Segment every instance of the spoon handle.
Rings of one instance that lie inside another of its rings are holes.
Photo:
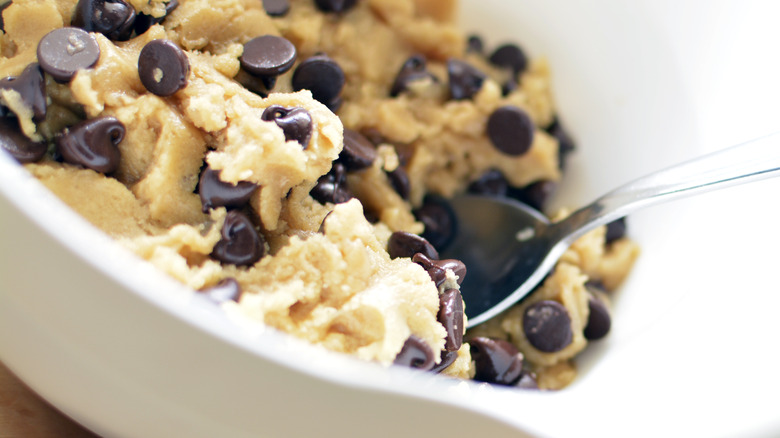
[[[780,175],[780,132],[778,132],[687,161],[637,179],[606,194],[562,220],[552,225],[563,243],[569,244],[590,230],[625,216],[644,207],[696,194]]]

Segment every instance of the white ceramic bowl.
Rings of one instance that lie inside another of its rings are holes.
[[[120,248],[76,216],[6,156],[0,154],[0,359],[41,395],[76,420],[104,436],[149,437],[266,437],[587,436],[609,437],[779,436],[780,426],[777,315],[780,303],[775,250],[780,244],[777,201],[778,181],[766,181],[657,208],[629,218],[630,233],[644,248],[637,267],[616,298],[612,334],[605,340],[593,344],[579,361],[580,377],[566,390],[554,393],[527,392],[454,381],[404,369],[386,369],[314,348],[270,330],[240,329],[190,292]],[[557,203],[577,205],[624,181],[667,164],[780,128],[780,70],[773,41],[780,41],[776,23],[780,5],[757,1],[654,0],[579,2],[464,0],[463,28],[483,34],[492,45],[507,40],[521,43],[534,55],[547,55],[553,68],[555,91],[563,119],[579,143]]]

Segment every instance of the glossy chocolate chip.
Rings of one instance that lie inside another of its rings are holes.
[[[33,121],[38,122],[45,120],[47,109],[47,104],[45,88],[45,82],[43,73],[38,63],[30,63],[18,77],[7,77],[0,80],[0,89],[4,89],[13,90],[17,92],[26,106],[32,110],[33,114]]]
[[[437,287],[441,286],[446,281],[446,271],[451,270],[458,278],[457,283],[462,285],[462,283],[467,271],[465,264],[459,260],[453,259],[433,260],[421,253],[417,253],[412,256],[412,261],[420,265],[426,270],[430,277]]]
[[[588,308],[589,306],[589,315],[588,320],[583,332],[586,339],[591,340],[596,340],[604,338],[609,332],[611,328],[611,317],[610,312],[605,302],[599,298],[597,293],[589,293]]]
[[[404,199],[408,200],[411,190],[411,183],[408,174],[404,168],[399,166],[394,170],[386,173],[388,177],[391,185],[398,194]]]
[[[567,156],[576,149],[575,143],[561,124],[557,116],[550,125],[546,129],[546,131],[558,140],[559,146],[558,157],[559,155],[559,168],[564,169]]]
[[[479,92],[486,78],[485,74],[471,65],[463,61],[455,59],[450,59],[447,63],[450,97],[455,100],[459,100],[470,99]]]
[[[116,118],[108,116],[103,116],[93,119],[86,120],[68,128],[58,135],[55,141],[57,150],[65,162],[82,166],[106,174],[110,174],[118,168],[120,161],[120,152],[117,145],[123,140],[125,133],[125,126]]]
[[[442,350],[440,354],[440,362],[430,369],[431,372],[436,373],[440,373],[448,367],[453,364],[458,357],[458,351],[450,351]]]
[[[321,176],[314,188],[310,191],[310,195],[319,202],[323,204],[330,202],[336,204],[344,203],[353,198],[347,187],[346,172],[344,165],[335,161],[331,170],[328,174]]]
[[[252,194],[257,190],[258,186],[252,182],[242,181],[235,184],[219,180],[220,170],[216,170],[206,167],[201,173],[198,185],[198,192],[201,200],[203,213],[207,213],[210,209],[219,207],[238,208],[245,206],[248,202]]]
[[[376,159],[378,155],[376,149],[370,140],[363,135],[353,130],[345,128],[343,136],[344,138],[343,148],[339,156],[339,161],[344,164],[348,171],[358,171],[370,167]]]
[[[136,18],[136,13],[134,8],[128,3],[122,0],[79,0],[76,6],[71,22],[72,26],[78,27],[90,32],[96,32],[101,33],[110,39],[116,41],[126,41],[130,38],[134,29],[134,22]]]
[[[238,301],[241,294],[241,288],[237,281],[233,278],[225,278],[213,286],[201,290],[200,292],[211,301],[217,304],[219,304],[230,301]]]
[[[414,55],[407,59],[402,66],[399,71],[390,90],[390,97],[396,97],[408,89],[410,83],[426,79],[438,82],[437,78],[427,70],[427,63],[425,58],[421,55]]]
[[[422,237],[415,234],[403,231],[397,231],[392,233],[388,241],[388,253],[392,259],[403,257],[413,257],[415,253],[420,253],[433,260],[439,259],[439,255],[435,248],[426,240]]]
[[[190,69],[189,61],[186,54],[172,41],[165,39],[158,39],[146,44],[139,54],[138,69],[140,79],[147,90],[156,95],[163,97],[170,96],[186,86]]]
[[[424,224],[425,228],[422,236],[432,244],[438,251],[443,251],[452,240],[457,230],[457,218],[452,208],[447,201],[443,198],[435,196],[427,196],[424,201],[422,206],[414,211],[415,218]]]
[[[288,108],[277,105],[272,105],[265,109],[261,116],[263,120],[275,122],[282,130],[287,141],[297,141],[304,150],[308,147],[312,135],[313,125],[311,115],[306,109],[299,107]]]
[[[295,70],[292,79],[292,86],[295,91],[306,89],[310,90],[314,99],[326,105],[336,105],[345,83],[345,78],[344,73],[340,66],[334,61],[325,55],[315,55],[301,62]]]
[[[137,14],[134,24],[135,33],[138,35],[145,33],[153,24],[162,24],[169,14],[179,6],[178,0],[171,0],[166,3],[164,16],[156,17],[142,13]]]
[[[37,56],[41,69],[52,76],[56,81],[62,83],[69,82],[78,71],[93,67],[100,58],[100,49],[98,43],[92,35],[82,29],[74,27],[66,27],[53,30],[44,36],[40,41],[37,48]]]
[[[519,380],[522,374],[523,360],[523,356],[513,344],[505,340],[482,337],[477,337],[469,340],[471,355],[475,365],[475,373],[474,380],[491,383],[506,385],[512,385]]]
[[[615,241],[625,237],[627,228],[626,219],[624,217],[613,221],[606,225],[606,237],[605,235],[606,243],[609,244],[615,242]]]
[[[484,50],[484,43],[481,37],[477,35],[472,35],[467,38],[466,51],[471,53],[482,54]]]
[[[394,360],[394,364],[405,366],[426,371],[432,369],[435,363],[435,359],[434,354],[430,346],[422,339],[415,335],[411,335],[405,342],[401,350]]]
[[[475,194],[493,196],[506,196],[509,185],[506,179],[502,173],[499,170],[493,169],[484,173],[480,178],[473,182],[468,187],[468,192]]]
[[[343,12],[353,7],[357,4],[357,0],[314,0],[319,9],[324,12]]]
[[[526,204],[539,211],[544,211],[545,207],[557,188],[557,183],[547,180],[543,180],[532,183],[527,186],[520,189],[515,189],[513,188],[508,191],[508,196],[516,199]]]
[[[572,342],[572,338],[571,319],[565,307],[560,302],[549,300],[544,300],[533,304],[526,308],[523,317],[523,327],[526,337],[532,346],[541,351],[550,353],[562,350]]]
[[[290,7],[289,0],[263,0],[263,5],[264,9],[269,16],[274,17],[281,17],[286,15],[289,11]]]
[[[489,116],[487,124],[487,133],[494,147],[500,151],[508,155],[515,156],[523,155],[530,149],[534,139],[535,129],[533,122],[527,113],[523,110],[514,106],[505,106],[497,109]]]
[[[227,213],[221,233],[221,240],[216,243],[211,254],[211,257],[225,264],[231,264],[239,266],[248,266],[253,264],[262,258],[265,253],[264,240],[257,231],[248,216],[237,210],[232,210]]]
[[[527,58],[523,50],[518,46],[514,44],[506,44],[497,48],[489,57],[490,62],[497,66],[508,68],[515,74],[521,73],[526,70],[528,62]]]
[[[445,340],[445,345],[444,350],[449,351],[456,351],[460,349],[463,341],[464,323],[464,307],[462,297],[460,293],[457,289],[448,289],[441,294],[437,319],[444,327],[447,334]]]
[[[44,142],[34,142],[22,133],[17,119],[13,117],[0,117],[0,150],[6,151],[14,158],[21,163],[29,163],[39,161],[45,154],[47,150],[47,144]]]
[[[243,53],[240,59],[241,66],[248,72],[257,76],[274,77],[284,73],[291,69],[297,57],[297,52],[295,46],[288,40],[279,36],[269,35],[264,35],[252,39],[245,44]]]

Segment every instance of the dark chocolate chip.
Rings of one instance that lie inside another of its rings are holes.
[[[470,35],[467,40],[466,51],[471,53],[482,54],[484,51],[484,45],[483,41],[481,37],[477,35]]]
[[[242,181],[235,184],[220,180],[219,177],[221,170],[216,170],[206,167],[201,173],[198,185],[198,192],[201,200],[203,213],[207,213],[210,209],[219,207],[238,208],[245,206],[248,202],[251,196],[256,190],[258,186],[252,182]]]
[[[453,364],[458,357],[458,351],[450,351],[442,350],[440,354],[440,362],[433,367],[430,371],[434,373],[440,373],[448,367]]]
[[[37,48],[37,57],[42,70],[52,76],[57,82],[64,83],[69,82],[78,71],[93,67],[100,58],[100,49],[98,43],[92,35],[82,29],[74,27],[66,27],[53,30],[44,36],[40,41]]]
[[[134,27],[136,35],[140,35],[144,33],[153,25],[163,23],[169,14],[179,6],[178,0],[171,0],[166,3],[164,16],[156,17],[142,13],[138,13],[134,23]]]
[[[410,83],[418,81],[428,79],[438,83],[438,79],[431,73],[427,69],[426,59],[421,55],[414,55],[407,59],[402,66],[399,71],[390,90],[390,96],[395,97],[407,90]]]
[[[34,142],[22,133],[17,119],[12,117],[2,117],[0,120],[0,150],[6,151],[14,158],[21,163],[29,163],[39,161],[45,154],[47,150],[47,144],[44,142]]]
[[[477,337],[469,340],[471,356],[475,364],[475,373],[474,380],[491,383],[506,385],[511,385],[518,381],[522,374],[523,356],[513,344],[505,340],[482,337]]]
[[[589,293],[588,308],[589,306],[589,317],[583,333],[586,339],[591,340],[596,340],[604,338],[609,332],[611,328],[611,319],[610,312],[605,302],[595,293]]]
[[[172,41],[165,39],[149,41],[140,52],[138,63],[138,70],[141,81],[148,91],[162,97],[170,96],[186,86],[190,69],[189,61],[186,54]]]
[[[426,240],[422,237],[405,231],[397,231],[392,233],[388,241],[388,253],[392,259],[403,257],[412,258],[416,253],[420,253],[433,260],[437,260],[439,255],[435,248]]]
[[[343,12],[355,6],[358,0],[314,0],[319,9],[324,12]]]
[[[572,342],[572,338],[571,319],[565,307],[560,302],[549,300],[544,300],[533,304],[526,308],[523,317],[523,327],[526,337],[532,346],[541,351],[550,353],[562,350]]]
[[[478,179],[470,184],[467,191],[474,194],[494,196],[506,196],[508,188],[508,182],[502,173],[499,170],[493,169],[487,171]]]
[[[527,58],[523,50],[518,46],[514,44],[506,44],[499,47],[493,52],[489,58],[490,62],[500,67],[508,68],[516,75],[526,70],[528,62]]]
[[[479,92],[487,76],[478,69],[463,61],[455,59],[449,59],[447,63],[450,97],[455,100],[471,99]]]
[[[463,341],[464,321],[464,307],[461,293],[456,289],[448,289],[441,294],[438,314],[437,319],[444,327],[447,334],[445,340],[444,350],[449,351],[456,351],[460,349]]]
[[[502,96],[507,96],[519,88],[519,86],[517,82],[514,78],[510,78],[503,83],[501,88],[502,94]]]
[[[615,242],[615,241],[625,237],[627,228],[626,219],[624,217],[613,221],[606,225],[606,243],[609,244]]]
[[[299,107],[287,108],[277,105],[273,105],[266,108],[260,117],[266,121],[274,121],[282,130],[287,141],[297,141],[304,150],[308,147],[312,135],[313,125],[311,115],[306,109]]]
[[[427,272],[437,287],[441,286],[446,280],[446,270],[451,270],[458,278],[456,283],[461,284],[467,272],[465,264],[459,260],[453,259],[433,260],[421,253],[417,253],[412,256],[412,261],[423,267]]]
[[[265,253],[264,240],[257,231],[248,216],[237,210],[232,210],[227,213],[221,233],[221,240],[216,243],[211,254],[214,259],[226,264],[232,264],[240,266],[248,266],[253,264],[262,258]]]
[[[12,0],[0,5],[0,31],[1,31],[5,32],[4,25],[4,21],[3,19],[2,12],[13,3]]]
[[[388,178],[391,185],[398,194],[404,199],[408,200],[411,190],[411,185],[410,180],[408,174],[404,168],[399,166],[394,170],[387,173]]]
[[[559,141],[559,169],[565,169],[565,161],[567,156],[576,149],[575,143],[568,134],[566,130],[562,126],[557,116],[550,125],[545,130]]]
[[[290,5],[288,0],[263,0],[263,6],[267,14],[272,17],[281,17],[286,15],[289,11]]]
[[[394,360],[394,364],[405,366],[426,371],[432,369],[435,363],[435,359],[434,354],[430,346],[422,339],[415,335],[410,335],[405,342],[401,350]]]
[[[310,191],[310,195],[319,202],[323,204],[330,202],[336,204],[344,203],[353,198],[347,187],[346,172],[344,165],[335,161],[330,172],[320,177],[314,188]]]
[[[18,77],[7,77],[0,80],[0,89],[7,89],[16,91],[20,96],[25,105],[31,109],[33,113],[33,121],[40,122],[45,119],[47,111],[47,104],[45,88],[45,83],[43,73],[38,63],[30,63]]]
[[[217,304],[219,304],[230,301],[238,301],[240,297],[241,293],[240,285],[238,283],[234,278],[229,277],[222,280],[215,285],[211,287],[200,290],[208,299]]]
[[[125,133],[125,126],[116,118],[108,116],[104,116],[93,119],[86,120],[68,128],[58,135],[55,141],[57,149],[64,161],[71,164],[78,165],[106,174],[110,174],[118,168],[120,161],[120,152],[117,146],[123,140]]]
[[[257,76],[274,77],[284,73],[291,69],[297,57],[297,52],[295,46],[288,40],[279,36],[269,35],[264,35],[252,39],[245,44],[243,53],[240,58],[241,66],[248,72]]]
[[[77,4],[70,25],[81,28],[89,32],[96,32],[101,33],[110,39],[116,41],[126,41],[130,38],[134,29],[134,23],[136,16],[135,9],[128,2],[121,0],[79,0]]]
[[[512,106],[505,106],[497,109],[489,116],[487,124],[487,133],[494,147],[500,151],[508,155],[517,156],[525,154],[530,149],[534,139],[535,129],[533,122],[527,113],[518,107]]]
[[[340,66],[334,61],[325,55],[314,55],[300,63],[293,73],[292,82],[293,89],[296,91],[307,89],[311,91],[313,98],[330,107],[339,105],[339,96],[345,84],[345,78],[344,73]]]
[[[528,372],[524,372],[520,378],[513,386],[520,389],[525,389],[538,390],[539,388],[536,375],[533,373]]]
[[[516,199],[539,211],[544,211],[547,203],[557,188],[557,183],[547,180],[543,180],[532,183],[521,189],[510,189],[508,192],[508,196]]]
[[[350,129],[345,128],[343,136],[344,138],[343,148],[339,156],[339,161],[342,162],[348,171],[355,171],[364,169],[370,167],[377,158],[377,153],[376,149],[369,139],[357,132]]]
[[[424,200],[423,205],[418,209],[414,210],[414,214],[418,220],[424,224],[425,228],[422,236],[432,244],[438,251],[443,251],[452,240],[457,231],[457,218],[452,208],[447,201],[443,198],[435,196],[427,196]]]

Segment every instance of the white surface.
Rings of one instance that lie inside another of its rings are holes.
[[[780,189],[780,181],[766,181],[648,210],[629,219],[630,230],[644,249],[634,273],[617,296],[613,330],[606,340],[593,344],[580,362],[581,376],[568,390],[550,394],[530,393],[448,381],[402,370],[386,370],[314,349],[276,333],[240,332],[175,284],[114,246],[67,211],[5,157],[0,155],[0,359],[51,402],[102,434],[131,437],[296,436],[523,436],[519,429],[538,436],[656,437],[765,437],[780,436],[780,375],[774,369],[780,358],[775,340],[780,333],[775,314],[780,306],[780,287],[775,277],[780,213],[774,196]],[[577,205],[630,178],[710,149],[719,148],[780,128],[780,72],[773,42],[780,41],[780,31],[773,21],[780,11],[775,2],[610,0],[579,2],[473,0],[464,2],[466,29],[483,29],[491,44],[510,39],[550,59],[563,119],[580,144],[558,202]]]

